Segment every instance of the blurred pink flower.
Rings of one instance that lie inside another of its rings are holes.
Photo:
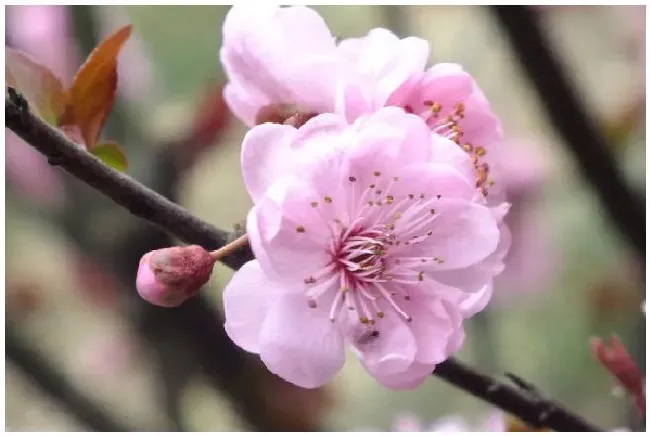
[[[6,6],[8,36],[15,47],[29,53],[32,57],[48,67],[65,83],[69,84],[78,65],[77,50],[70,32],[70,22],[67,6]],[[6,130],[6,162],[5,166],[7,178],[23,194],[42,204],[52,207],[59,207],[64,200],[65,191],[61,174],[49,165],[43,157],[33,150],[11,131]]]
[[[80,64],[77,47],[72,34],[72,25],[69,13],[68,6],[6,6],[7,20],[7,31],[10,39],[14,46],[30,54],[35,60],[51,69],[62,81],[66,85],[70,85],[76,70]]]
[[[393,424],[392,432],[507,432],[507,424],[505,416],[501,411],[495,410],[483,418],[476,426],[466,418],[459,415],[454,415],[446,416],[435,421],[429,425],[424,424],[419,416],[411,412],[403,412],[397,415]],[[380,431],[370,429],[367,431]]]
[[[134,361],[134,351],[133,344],[128,336],[124,334],[110,334],[106,336],[100,336],[93,338],[87,346],[81,349],[79,360],[83,369],[89,376],[99,378],[113,378],[118,377],[124,373]]]
[[[425,71],[429,48],[425,40],[413,37],[401,39],[386,29],[372,29],[365,37],[346,39],[337,44],[326,24],[316,11],[302,6],[285,8],[238,5],[231,8],[223,25],[223,44],[220,57],[229,81],[224,91],[226,101],[233,113],[250,126],[267,121],[281,122],[294,112],[308,114],[304,121],[319,113],[340,113],[351,123],[361,115],[372,113],[385,106],[397,106],[424,119],[431,130],[456,142],[473,160],[473,170],[477,188],[486,196],[488,189],[494,191],[492,205],[501,203],[503,198],[493,185],[499,183],[492,176],[502,138],[501,123],[492,113],[484,95],[472,77],[457,64],[438,64]],[[268,112],[281,112],[280,120]]]
[[[5,159],[6,177],[21,194],[40,204],[53,208],[61,207],[65,199],[65,189],[62,176],[58,171],[50,166],[45,158],[10,130],[5,129]]]
[[[534,291],[545,288],[554,275],[558,262],[559,251],[553,246],[550,227],[546,218],[536,207],[544,184],[548,176],[549,166],[547,155],[543,150],[542,145],[533,139],[513,138],[504,142],[500,157],[500,166],[498,177],[502,182],[505,194],[512,206],[505,220],[510,231],[512,244],[505,260],[505,268],[502,274],[495,279],[497,291],[504,290],[509,292]]]
[[[349,125],[342,116],[326,114],[315,117],[299,129],[287,125],[267,124],[251,129],[245,137],[242,153],[243,178],[256,206],[248,214],[247,230],[256,258],[236,273],[224,292],[226,329],[233,342],[250,352],[258,353],[270,371],[299,386],[311,388],[326,384],[344,365],[344,344],[349,345],[372,376],[388,388],[411,389],[421,384],[435,367],[462,346],[462,313],[474,309],[466,297],[489,289],[495,273],[493,255],[500,240],[499,214],[475,200],[475,183],[471,159],[450,140],[432,133],[421,119],[398,108],[384,108]]]

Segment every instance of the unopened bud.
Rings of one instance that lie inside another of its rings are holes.
[[[155,305],[165,307],[175,307],[196,294],[199,290],[210,278],[216,258],[203,248],[196,245],[164,248],[152,251],[146,254],[141,258],[136,281],[136,287],[140,296],[145,300]]]

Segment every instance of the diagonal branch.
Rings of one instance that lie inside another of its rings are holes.
[[[26,109],[26,104],[14,91],[10,98],[6,98],[5,115],[6,126],[48,158],[55,164],[112,199],[135,215],[151,222],[167,232],[193,244],[198,244],[210,249],[220,248],[231,238],[228,234],[195,217],[191,213],[142,185],[135,180],[110,168]],[[449,359],[437,366],[433,374],[470,394],[506,411],[535,426],[541,425],[557,431],[600,431],[595,426],[550,400],[544,400],[528,392],[508,386],[453,359]],[[224,263],[234,269],[238,269],[247,261],[253,259],[253,253],[247,248],[224,259]]]
[[[194,216],[190,212],[126,175],[107,166],[80,146],[71,141],[40,118],[12,101],[11,98],[6,98],[5,115],[6,126],[48,158],[49,163],[58,166],[111,199],[134,215],[158,226],[163,230],[189,243],[201,245],[207,249],[217,249],[229,242],[229,234]],[[223,262],[233,268],[238,268],[253,255],[245,251],[224,258]]]
[[[511,374],[507,374],[508,377],[517,381],[514,386],[499,381],[487,375],[480,372],[464,363],[453,358],[449,358],[437,366],[432,374],[478,398],[483,400],[520,419],[535,428],[542,429],[547,428],[557,431],[593,432],[602,430],[590,423],[580,416],[572,412],[553,400],[543,398],[532,385]]]
[[[524,6],[491,6],[491,10],[508,39],[521,66],[534,86],[540,101],[547,114],[548,118],[564,139],[567,149],[574,157],[583,176],[593,187],[605,211],[627,241],[635,251],[641,261],[645,261],[645,243],[646,225],[643,201],[628,185],[617,168],[609,146],[586,111],[569,79],[540,28],[535,12]]]
[[[10,325],[6,325],[5,340],[5,346],[6,358],[9,363],[14,365],[23,372],[45,393],[53,398],[60,399],[67,411],[86,427],[94,431],[105,432],[122,432],[131,431],[108,415],[105,410],[78,391],[57,369],[53,367],[40,356],[38,352],[27,347],[19,338]]]

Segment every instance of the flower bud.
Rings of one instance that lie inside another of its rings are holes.
[[[136,287],[140,296],[145,300],[155,305],[165,307],[177,307],[189,298],[195,295],[198,291],[210,278],[214,264],[216,260],[210,253],[199,245],[171,247],[155,250],[144,255],[141,259],[136,280]]]

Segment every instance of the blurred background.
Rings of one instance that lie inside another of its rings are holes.
[[[394,393],[377,385],[352,358],[336,381],[322,389],[307,391],[292,386],[267,373],[254,357],[242,353],[229,342],[222,329],[220,292],[233,272],[219,265],[201,296],[176,309],[162,309],[145,304],[136,294],[134,281],[140,256],[150,250],[176,243],[53,166],[6,129],[6,428],[35,431],[112,430],[226,431],[231,430],[391,430],[396,417],[408,411],[428,423],[456,414],[475,424],[491,409],[433,376],[421,389]],[[401,36],[416,35],[431,43],[431,62],[460,62],[478,81],[504,125],[508,155],[505,177],[513,208],[508,218],[515,242],[488,311],[467,322],[467,341],[458,357],[490,373],[515,372],[563,403],[606,428],[633,426],[631,403],[591,355],[588,338],[616,332],[645,369],[644,258],[634,251],[604,211],[591,185],[582,178],[575,160],[551,122],[494,13],[487,7],[409,6],[316,6],[338,37],[362,36],[375,26],[388,27]],[[79,65],[100,39],[131,22],[134,32],[120,55],[118,102],[102,135],[123,144],[129,159],[129,174],[222,229],[233,229],[244,220],[250,204],[239,173],[239,150],[245,127],[230,115],[220,96],[225,80],[218,57],[226,6],[161,7],[6,6],[6,45],[26,51],[69,83]],[[645,6],[569,7],[534,7],[551,48],[605,142],[619,172],[644,202],[645,198]]]

